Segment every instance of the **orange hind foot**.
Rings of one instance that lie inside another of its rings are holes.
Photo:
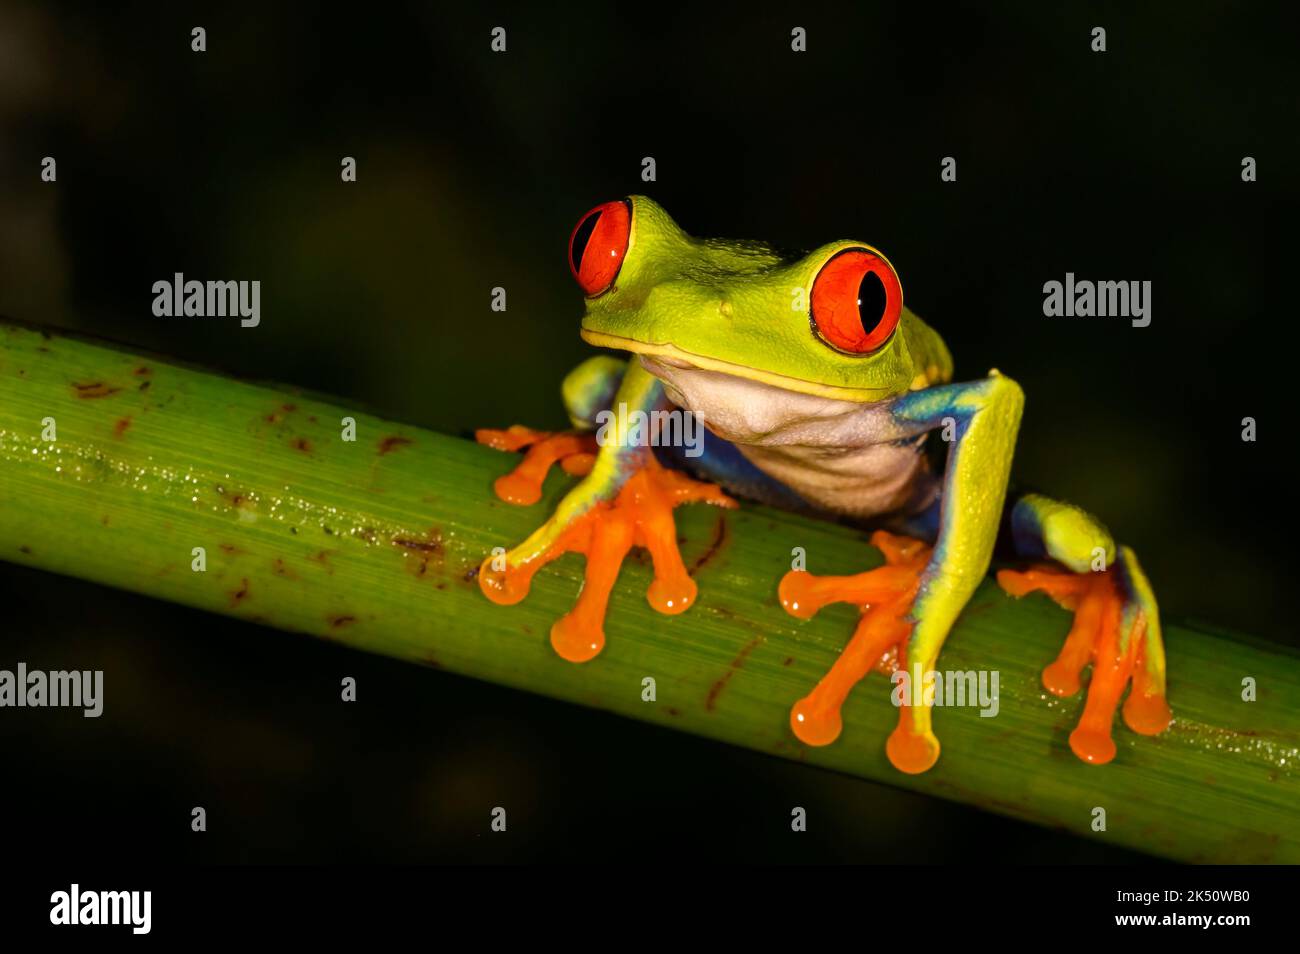
[[[1123,708],[1124,720],[1132,730],[1144,735],[1158,735],[1173,719],[1165,697],[1164,658],[1154,603],[1141,597],[1146,586],[1131,588],[1125,584],[1130,577],[1146,583],[1128,550],[1123,554],[1133,563],[1128,575],[1119,566],[1098,572],[1075,573],[1054,565],[1037,566],[1024,571],[1002,570],[996,574],[999,585],[1015,598],[1034,591],[1044,592],[1062,607],[1074,613],[1074,622],[1059,656],[1042,671],[1042,684],[1056,696],[1071,696],[1080,691],[1080,671],[1091,662],[1093,668],[1084,713],[1069,739],[1071,750],[1087,764],[1105,764],[1113,759],[1117,750],[1111,734],[1115,710],[1127,684],[1133,684]]]

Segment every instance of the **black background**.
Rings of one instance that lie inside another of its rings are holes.
[[[453,433],[514,422],[560,427],[559,377],[590,351],[576,336],[581,300],[563,261],[569,229],[589,206],[631,192],[649,193],[694,234],[762,238],[793,248],[851,236],[878,245],[900,270],[910,306],[944,334],[963,378],[997,367],[1022,382],[1028,397],[1015,477],[1096,511],[1142,555],[1168,618],[1198,619],[1292,643],[1290,561],[1297,528],[1290,493],[1296,122],[1295,36],[1273,6],[1212,4],[932,7],[918,4],[717,8],[595,3],[517,11],[486,6],[257,7],[8,3],[0,9],[0,314],[99,334],[222,369],[346,396],[391,417]],[[98,721],[67,710],[5,710],[0,725],[7,779],[0,802],[8,850],[212,861],[628,859],[670,852],[683,859],[1126,861],[1140,856],[925,798],[526,695],[0,563],[5,612],[0,666],[105,669],[113,698]],[[262,280],[262,325],[154,319],[150,285],[173,273]],[[1082,278],[1152,281],[1153,323],[1044,318],[1041,285],[1070,271]],[[487,836],[486,809],[505,791],[520,805],[507,839]],[[357,676],[365,703],[337,703],[340,674]],[[810,832],[790,837],[790,805],[809,808]],[[210,832],[190,833],[189,808],[206,805]],[[488,311],[492,286],[508,286],[510,310]],[[38,181],[44,155],[58,158],[58,185]],[[357,157],[358,183],[339,183],[343,155]],[[208,53],[190,52],[190,27],[207,28]],[[490,29],[507,27],[508,53],[489,51]],[[958,182],[940,182],[941,157],[957,157]],[[808,53],[789,51],[794,25],[808,29]],[[1240,181],[1245,155],[1259,160],[1259,182]],[[1259,420],[1258,443],[1239,439],[1245,415]],[[1091,28],[1108,29],[1108,52],[1091,52]],[[658,182],[640,181],[641,157],[656,158]]]

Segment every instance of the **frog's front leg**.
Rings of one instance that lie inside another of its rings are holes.
[[[563,392],[570,415],[580,432],[576,434],[542,435],[521,429],[479,433],[480,440],[506,450],[531,445],[523,464],[496,484],[499,495],[513,502],[534,502],[540,494],[540,485],[550,464],[583,455],[579,468],[589,472],[562,500],[553,515],[518,546],[503,555],[487,557],[479,569],[480,588],[488,598],[500,604],[514,604],[526,597],[533,576],[540,568],[568,551],[586,555],[583,587],[573,609],[553,625],[550,639],[557,654],[572,662],[585,662],[600,653],[605,641],[603,625],[608,599],[626,555],[633,546],[642,546],[651,553],[655,576],[646,597],[654,609],[671,615],[685,611],[694,602],[697,587],[688,574],[677,547],[673,508],[682,502],[701,501],[732,508],[736,504],[715,485],[698,482],[658,464],[647,439],[645,416],[664,408],[663,385],[636,362],[626,366],[611,359],[591,359],[566,378]],[[618,410],[602,423],[598,452],[595,434],[585,433],[612,404]],[[611,379],[621,371],[616,393],[609,399]]]
[[[502,451],[526,450],[524,461],[512,471],[494,481],[494,490],[503,501],[519,505],[531,505],[540,499],[543,483],[551,467],[558,462],[566,472],[580,477],[589,473],[594,463],[597,449],[596,430],[599,414],[610,407],[626,372],[627,361],[603,355],[587,359],[571,371],[563,380],[561,390],[564,403],[574,429],[568,432],[550,433],[516,425],[503,430],[481,429],[476,432],[478,442]]]
[[[1071,696],[1079,691],[1081,670],[1091,662],[1092,672],[1084,713],[1069,739],[1071,748],[1081,760],[1095,765],[1109,762],[1117,752],[1111,733],[1115,710],[1127,684],[1133,684],[1122,709],[1126,724],[1139,734],[1154,735],[1166,729],[1172,718],[1166,699],[1165,660],[1158,609],[1152,589],[1131,548],[1116,545],[1106,527],[1083,509],[1033,493],[1020,498],[1011,509],[1011,533],[1017,552],[1028,559],[1053,559],[1057,565],[1040,565],[1025,571],[1003,570],[997,574],[998,583],[1014,597],[1040,590],[1074,614],[1074,623],[1058,658],[1042,671],[1043,685],[1056,696]]]
[[[877,533],[871,541],[885,552],[887,566],[853,576],[817,578],[803,572],[788,573],[779,586],[782,603],[790,613],[807,618],[829,602],[851,602],[864,608],[859,627],[842,656],[808,697],[795,704],[790,725],[800,739],[815,746],[832,742],[840,731],[840,706],[853,686],[876,664],[886,669],[902,668],[913,678],[932,672],[946,635],[987,571],[997,536],[1023,402],[1023,393],[1015,382],[993,370],[987,379],[912,392],[894,401],[890,409],[900,434],[915,434],[951,425],[952,442],[945,470],[937,539],[932,549],[919,541]],[[931,726],[931,696],[921,693],[922,705],[912,705],[908,692],[900,693],[900,719],[885,748],[893,766],[907,773],[924,772],[936,762],[941,748]]]

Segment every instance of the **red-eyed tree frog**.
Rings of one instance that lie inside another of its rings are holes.
[[[478,433],[479,440],[501,450],[528,450],[521,465],[495,483],[498,496],[517,504],[535,503],[552,463],[583,477],[536,532],[502,557],[486,558],[479,571],[480,589],[496,603],[523,600],[536,570],[567,551],[586,555],[585,581],[574,608],[552,627],[551,645],[570,662],[586,662],[603,648],[606,605],[623,560],[633,545],[648,549],[655,569],[647,600],[660,613],[682,613],[694,603],[697,591],[678,551],[672,509],[690,500],[735,507],[731,495],[872,524],[886,565],[848,577],[820,577],[794,569],[778,585],[784,610],[804,619],[832,601],[859,605],[861,621],[840,658],[808,696],[792,704],[790,727],[805,744],[827,745],[841,733],[840,704],[871,668],[909,667],[931,672],[950,629],[986,573],[999,538],[1034,566],[998,572],[1000,586],[1015,596],[1041,590],[1074,614],[1074,624],[1059,657],[1042,672],[1045,688],[1062,697],[1078,693],[1082,668],[1093,665],[1084,712],[1069,746],[1083,761],[1098,765],[1113,759],[1112,718],[1127,684],[1124,719],[1135,732],[1157,735],[1171,723],[1157,602],[1134,554],[1083,509],[1036,494],[1006,498],[1023,398],[1021,387],[995,369],[976,381],[953,383],[951,355],[937,333],[904,306],[900,277],[881,251],[860,241],[834,241],[801,256],[788,256],[761,242],[691,238],[653,200],[634,196],[598,206],[580,220],[570,239],[570,267],[587,300],[580,333],[588,343],[629,353],[630,360],[594,356],[567,375],[560,390],[575,430],[551,434],[516,427]],[[928,705],[904,705],[885,751],[895,767],[910,774],[928,770],[940,755]],[[670,407],[702,419],[705,438],[697,456],[647,445],[644,417]],[[923,447],[932,431],[949,443],[944,465],[932,465]]]

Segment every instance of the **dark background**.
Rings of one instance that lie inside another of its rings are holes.
[[[562,426],[558,379],[591,350],[576,336],[582,300],[564,265],[568,231],[589,206],[634,191],[652,195],[695,235],[761,238],[793,248],[851,236],[880,246],[900,270],[910,306],[944,334],[963,378],[997,367],[1022,382],[1028,397],[1015,477],[1096,511],[1143,557],[1165,612],[1292,643],[1290,556],[1298,527],[1290,497],[1296,123],[1295,35],[1267,5],[998,5],[996,10],[867,4],[743,11],[593,3],[506,13],[475,2],[452,10],[372,4],[325,13],[307,7],[0,5],[0,314],[94,333],[237,373],[346,396],[387,416],[453,433],[514,422]],[[1,563],[3,666],[109,669],[116,700],[97,721],[73,711],[6,710],[0,722],[7,777],[0,808],[11,852],[228,861],[348,860],[675,859],[1121,861],[1141,857],[936,801],[499,688]],[[262,280],[262,324],[153,318],[151,284],[172,274]],[[1081,278],[1152,281],[1153,323],[1043,317],[1041,285],[1070,271]],[[487,838],[484,809],[504,790],[529,805],[530,824]],[[367,688],[365,704],[336,703],[341,670]],[[791,804],[815,819],[806,837],[788,836]],[[209,834],[190,834],[191,805],[208,807]],[[58,185],[38,181],[43,155],[58,158]],[[359,182],[338,181],[342,156],[357,157]],[[940,183],[940,157],[957,157],[958,182]],[[509,311],[488,310],[492,286],[508,287]],[[808,29],[809,52],[789,52],[793,25]],[[508,53],[490,53],[489,31],[507,27]],[[1108,53],[1090,51],[1090,28],[1107,27]],[[1242,443],[1240,420],[1258,418],[1260,442]],[[208,53],[189,51],[194,25],[208,29]],[[1259,182],[1240,181],[1245,155],[1259,160]],[[657,159],[658,182],[640,181],[641,157]]]

